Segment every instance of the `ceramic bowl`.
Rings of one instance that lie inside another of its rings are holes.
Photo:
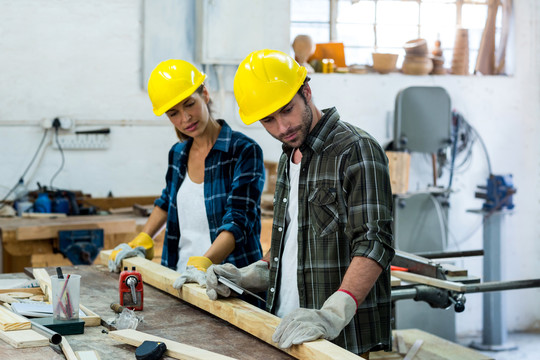
[[[391,72],[395,70],[398,57],[398,54],[382,53],[372,53],[373,65],[373,69],[378,72],[382,74],[386,74]]]

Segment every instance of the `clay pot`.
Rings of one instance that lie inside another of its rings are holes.
[[[427,43],[425,39],[415,39],[409,41],[405,43],[404,48],[407,55],[416,56],[424,56],[428,54],[428,50]]]
[[[395,70],[398,57],[398,54],[382,53],[372,53],[373,63],[373,69],[378,72],[382,74],[386,74],[391,72]]]
[[[430,73],[433,68],[433,63],[431,59],[427,57],[423,56],[412,56],[406,55],[402,67],[402,73],[410,75],[426,75]]]

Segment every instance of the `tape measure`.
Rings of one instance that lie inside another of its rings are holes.
[[[145,341],[136,349],[135,354],[137,360],[157,360],[161,358],[165,352],[167,348],[165,343],[153,341],[149,341]]]

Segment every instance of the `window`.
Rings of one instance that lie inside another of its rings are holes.
[[[291,0],[291,43],[298,34],[309,34],[315,43],[336,41],[344,43],[346,65],[359,64],[371,64],[371,53],[375,51],[404,54],[403,46],[407,41],[419,38],[425,38],[431,51],[436,40],[440,40],[446,67],[451,65],[456,29],[460,27],[468,29],[469,35],[469,62],[470,72],[473,73],[480,44],[487,17],[489,0],[328,0]],[[498,44],[500,36],[502,12],[499,7],[496,23],[496,44]]]

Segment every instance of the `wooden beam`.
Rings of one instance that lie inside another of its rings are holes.
[[[4,341],[15,348],[23,348],[38,347],[49,346],[49,340],[44,336],[31,329],[26,330],[6,331],[0,330],[0,339]]]
[[[16,239],[19,241],[24,241],[40,239],[56,238],[58,235],[58,231],[63,230],[100,229],[104,229],[104,234],[133,233],[136,231],[136,223],[135,218],[127,218],[124,216],[113,216],[115,215],[99,216],[95,215],[93,216],[70,217],[53,219],[29,219],[34,221],[19,225],[16,229]]]
[[[197,284],[186,284],[180,291],[173,288],[173,283],[180,274],[168,268],[140,257],[131,257],[123,260],[122,266],[135,267],[142,274],[143,282],[175,296],[212,314],[247,332],[272,346],[278,347],[271,338],[281,319],[273,315],[237,298],[220,299],[216,301],[210,300],[206,294],[205,289]],[[323,360],[345,360],[360,359],[362,358],[326,340],[318,340],[298,345],[294,345],[290,348],[281,350],[298,359]],[[105,250],[100,253],[101,260],[105,263],[113,250]]]
[[[209,359],[216,360],[235,360],[233,358],[213,352],[181,343],[166,339],[142,332],[130,329],[123,329],[109,332],[109,336],[115,340],[135,346],[139,346],[146,340],[151,341],[162,342],[166,344],[167,348],[165,355],[178,359],[195,360],[205,360]]]
[[[7,331],[19,330],[30,329],[31,325],[30,321],[24,317],[11,311],[4,307],[0,307],[0,330]]]
[[[466,286],[461,283],[442,280],[422,275],[409,272],[399,271],[391,271],[391,275],[405,281],[424,284],[446,289],[455,291],[460,292],[465,292]]]
[[[62,337],[62,342],[61,340],[60,346],[67,360],[78,360],[78,359],[67,340],[66,337]]]

